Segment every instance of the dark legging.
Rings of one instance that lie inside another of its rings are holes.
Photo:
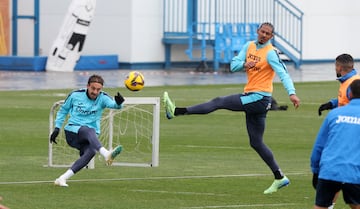
[[[251,147],[255,150],[270,168],[274,172],[279,170],[279,166],[274,158],[273,153],[263,141],[263,136],[265,128],[265,121],[267,112],[271,106],[271,97],[265,96],[261,99],[257,101],[246,104],[242,104],[240,97],[245,97],[249,95],[243,94],[228,95],[230,96],[218,97],[213,99],[208,102],[189,107],[187,107],[187,114],[206,114],[210,113],[219,109],[224,109],[234,111],[244,111],[246,115],[246,124],[250,142]]]
[[[74,163],[71,168],[71,170],[75,173],[76,173],[86,166],[95,155],[96,153],[102,146],[98,139],[98,138],[94,129],[86,127],[87,126],[82,126],[79,130],[77,134],[69,131],[65,131],[66,136],[66,140],[68,144],[68,145],[79,150],[80,158],[74,162]]]

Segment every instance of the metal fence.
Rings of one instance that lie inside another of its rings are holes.
[[[258,25],[263,22],[272,22],[275,27],[275,32],[274,45],[294,62],[297,67],[301,64],[302,56],[302,11],[297,8],[287,0],[164,0],[163,41],[165,45],[165,67],[168,68],[171,64],[171,44],[187,44],[188,48],[185,52],[191,60],[199,60],[203,62],[210,60],[206,54],[207,50],[213,50],[213,55],[214,69],[217,70],[220,63],[229,63],[229,57],[233,56],[234,46],[238,49],[245,40],[254,39],[254,34]],[[201,50],[200,57],[193,56],[195,50]]]

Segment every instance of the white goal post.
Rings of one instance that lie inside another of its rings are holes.
[[[104,146],[110,150],[120,144],[123,146],[123,151],[115,160],[112,165],[115,166],[128,166],[151,167],[159,167],[159,147],[160,113],[160,97],[125,97],[124,107],[120,110],[114,109],[105,109],[102,116],[101,127],[101,132],[99,139]],[[57,144],[48,143],[48,167],[69,167],[79,156],[79,152],[75,149],[67,145],[63,128],[63,126],[57,138]],[[54,103],[50,109],[49,120],[49,135],[52,133],[57,112],[65,100],[61,100]],[[94,168],[96,160],[105,164],[105,160],[98,155],[89,163],[88,168]]]

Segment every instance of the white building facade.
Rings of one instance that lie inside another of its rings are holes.
[[[110,0],[102,1],[98,0],[95,13],[95,17],[92,23],[84,46],[83,55],[97,55],[116,54],[119,58],[119,63],[128,63],[132,64],[143,63],[164,63],[164,46],[162,42],[163,28],[163,0]],[[360,49],[357,45],[360,29],[360,14],[358,10],[360,6],[360,1],[356,0],[339,1],[335,0],[304,0],[300,1],[290,0],[294,5],[304,12],[303,21],[303,62],[333,61],[337,55],[344,53],[350,53],[356,60],[360,60]],[[52,0],[40,0],[40,55],[46,57],[59,30],[71,0],[56,1]],[[18,56],[33,56],[33,20],[22,20],[18,26]],[[173,45],[171,61],[182,62],[190,61],[185,52],[187,45]],[[33,1],[25,0],[19,0],[19,14],[33,13]]]

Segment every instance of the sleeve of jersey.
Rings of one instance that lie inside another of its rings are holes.
[[[324,146],[327,140],[328,134],[328,116],[324,121],[319,131],[316,139],[314,144],[310,160],[310,166],[313,173],[319,173],[320,161],[322,152],[324,148]]]
[[[246,60],[246,53],[250,42],[247,42],[242,48],[238,55],[233,57],[231,62],[230,65],[230,70],[231,72],[235,72],[244,70],[244,67],[243,67]]]
[[[332,109],[336,108],[337,106],[338,108],[338,99],[336,98],[331,99],[330,101],[332,105]]]
[[[108,94],[107,93],[103,93],[102,98],[102,99],[104,103],[105,107],[113,109],[120,109],[124,106],[122,105],[124,104],[118,105],[112,97]]]
[[[60,108],[58,112],[57,113],[55,123],[55,127],[60,128],[61,128],[71,107],[72,95],[71,93],[66,99],[63,104]]]
[[[288,94],[288,95],[295,94],[296,94],[294,84],[291,78],[285,65],[278,55],[275,50],[272,50],[268,52],[267,59],[272,68],[276,73],[280,79],[280,80],[282,83]]]

